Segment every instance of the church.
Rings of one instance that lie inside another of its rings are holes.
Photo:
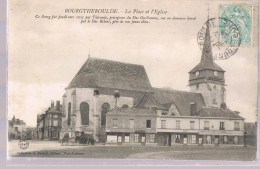
[[[125,63],[108,60],[89,57],[75,76],[66,88],[66,92],[63,96],[62,111],[62,127],[60,137],[61,139],[65,133],[69,133],[69,137],[74,138],[84,133],[92,134],[97,142],[105,142],[109,144],[152,145],[166,146],[177,145],[211,145],[215,146],[224,145],[244,145],[244,118],[239,115],[239,112],[228,109],[226,104],[225,71],[214,62],[212,54],[209,26],[207,25],[204,44],[200,63],[189,71],[189,82],[190,92],[156,88],[152,87],[144,67],[141,65]]]

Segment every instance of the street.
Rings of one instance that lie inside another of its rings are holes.
[[[16,157],[31,157],[68,158],[92,158],[115,159],[162,159],[191,160],[221,160],[244,161],[248,161],[255,160],[256,156],[256,147],[234,147],[236,146],[211,147],[203,146],[205,147],[191,146],[173,146],[169,147],[161,146],[131,146],[109,145],[101,145],[97,144],[93,146],[89,145],[62,146],[59,142],[55,141],[29,141],[30,143],[29,147],[23,151],[18,145],[18,141],[10,141],[9,144],[9,156]]]

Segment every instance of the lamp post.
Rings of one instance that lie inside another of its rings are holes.
[[[247,147],[247,133],[248,132],[244,131],[244,147]]]

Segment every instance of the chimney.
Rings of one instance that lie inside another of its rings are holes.
[[[190,109],[191,113],[190,111],[191,115],[192,116],[196,116],[196,103],[190,103]]]
[[[241,113],[238,111],[233,111],[238,115]]]
[[[157,107],[155,106],[153,106],[152,108],[151,106],[152,112],[156,114]]]
[[[99,90],[95,89],[97,90],[94,90],[94,96],[99,96]]]
[[[54,101],[51,101],[51,108],[55,107],[54,106]]]
[[[226,103],[222,102],[224,103],[221,103],[220,107],[225,110],[226,108],[227,110],[227,106]]]
[[[14,124],[15,122],[15,116],[13,116],[12,121]]]
[[[60,101],[56,101],[56,109],[59,110],[60,110]]]
[[[116,90],[114,94],[115,100],[115,109],[117,109],[117,105],[118,99],[120,96],[120,95],[119,91]]]

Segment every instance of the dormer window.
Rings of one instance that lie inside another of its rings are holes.
[[[126,104],[125,104],[121,107],[124,109],[126,109],[130,107]]]
[[[162,115],[167,115],[168,113],[166,111],[162,111]]]

